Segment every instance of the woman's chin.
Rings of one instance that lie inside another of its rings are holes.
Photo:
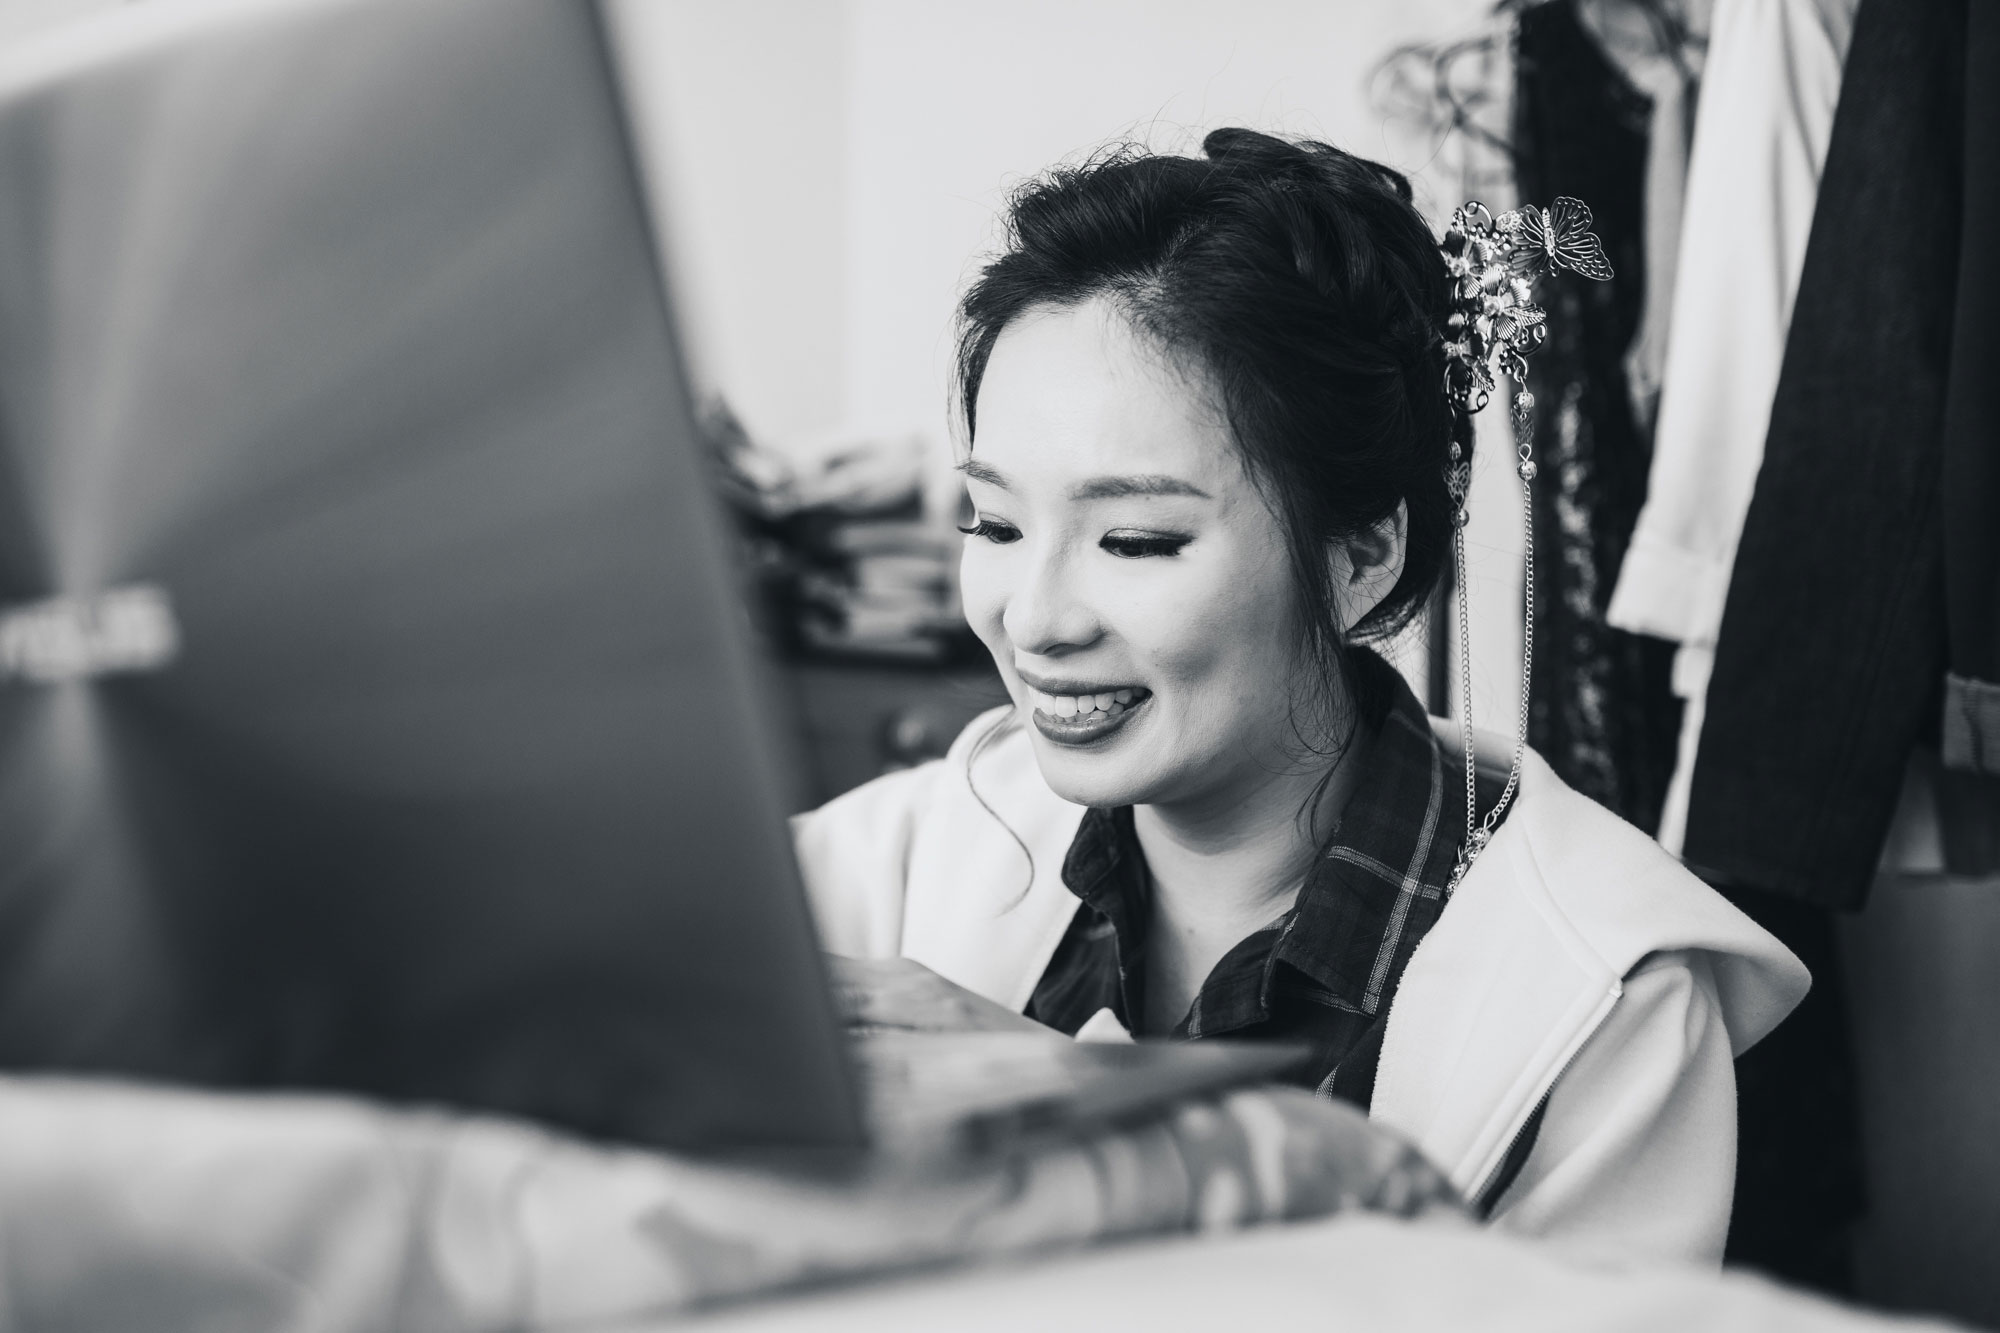
[[[1075,805],[1108,808],[1147,803],[1144,798],[1145,784],[1133,781],[1123,773],[1078,770],[1109,767],[1101,765],[1080,765],[1070,756],[1046,757],[1042,746],[1038,742],[1036,752],[1044,781],[1055,795]]]
[[[1151,698],[1143,705],[1118,718],[1077,720],[1049,717],[1037,711],[1028,711],[1027,720],[1037,763],[1045,782],[1056,795],[1074,804],[1097,807],[1114,807],[1146,803],[1154,783],[1153,765],[1144,762],[1137,732],[1144,729]]]

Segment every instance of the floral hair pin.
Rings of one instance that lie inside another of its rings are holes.
[[[1533,301],[1533,283],[1545,274],[1566,271],[1600,282],[1614,277],[1587,206],[1575,198],[1560,195],[1549,208],[1523,207],[1494,217],[1482,203],[1468,202],[1455,211],[1440,247],[1454,283],[1451,313],[1442,337],[1447,359],[1443,390],[1455,409],[1468,414],[1481,411],[1497,388],[1496,369],[1518,385],[1511,406],[1525,521],[1523,645],[1520,706],[1511,769],[1501,796],[1481,820],[1477,815],[1464,535],[1471,476],[1470,459],[1457,441],[1450,446],[1447,484],[1455,509],[1454,553],[1457,578],[1466,799],[1466,832],[1449,885],[1454,888],[1488,841],[1517,789],[1523,764],[1530,695],[1534,593],[1532,484],[1537,472],[1532,446],[1532,394],[1525,389],[1526,357],[1541,346],[1547,334],[1547,312]]]
[[[1546,334],[1546,312],[1532,301],[1532,282],[1547,272],[1570,271],[1595,280],[1608,280],[1614,276],[1599,239],[1591,232],[1592,213],[1580,200],[1560,195],[1551,208],[1526,207],[1493,217],[1483,204],[1470,201],[1456,210],[1442,245],[1448,269],[1455,280],[1454,308],[1446,327],[1447,368],[1445,394],[1461,411],[1479,412],[1495,390],[1494,368],[1518,381],[1526,376],[1525,357],[1540,346]]]

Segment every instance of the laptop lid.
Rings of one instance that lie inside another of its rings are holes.
[[[586,1133],[675,1148],[859,1145],[862,1126],[781,812],[778,751],[695,430],[598,16],[583,0],[290,0],[219,8],[139,7],[0,62],[0,1067],[144,1076],[239,1088],[325,1088],[525,1114]]]

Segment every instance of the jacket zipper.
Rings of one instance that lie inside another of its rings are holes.
[[[1506,1150],[1471,1204],[1474,1214],[1483,1222],[1489,1219],[1499,1200],[1519,1177],[1526,1164],[1524,1159],[1510,1175],[1506,1170],[1515,1153],[1533,1131],[1538,1138],[1541,1121],[1553,1092],[1553,1081],[1549,1092],[1545,1092],[1509,1142]],[[1530,1156],[1533,1150],[1531,1145],[1528,1150]]]
[[[1508,1145],[1481,1180],[1470,1201],[1475,1211],[1482,1221],[1486,1220],[1499,1201],[1498,1197],[1489,1197],[1493,1192],[1491,1188],[1512,1152],[1533,1125],[1539,1135],[1539,1115],[1552,1098],[1554,1089],[1610,1014],[1622,995],[1622,981],[1608,1005],[1604,1006],[1582,1037],[1545,1085],[1540,1097],[1509,1138]],[[1513,1179],[1520,1178],[1518,1170]]]

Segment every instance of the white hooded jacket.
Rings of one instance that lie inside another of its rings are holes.
[[[1496,1226],[1573,1240],[1603,1254],[1719,1261],[1733,1190],[1736,1127],[1733,1058],[1769,1033],[1804,995],[1810,976],[1791,953],[1636,830],[1568,787],[1531,751],[1513,810],[1412,956],[1391,1006],[1370,1114],[1414,1140],[1468,1198],[1478,1198],[1544,1099],[1548,1103],[1525,1165],[1493,1207]],[[855,957],[908,957],[1000,1004],[1023,1009],[1079,906],[1059,872],[1084,810],[1057,798],[1042,781],[1028,740],[1003,707],[974,720],[944,759],[875,780],[794,821],[799,860],[828,949]]]

